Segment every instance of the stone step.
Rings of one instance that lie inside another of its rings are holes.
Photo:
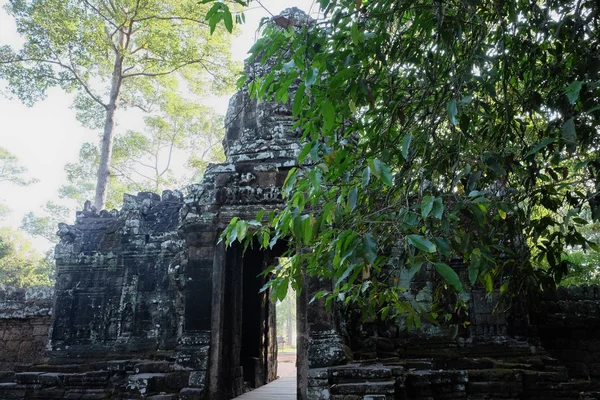
[[[86,372],[90,370],[90,365],[84,364],[66,364],[62,365],[58,364],[43,364],[39,365],[21,365],[14,368],[14,372],[51,372],[74,373],[81,373]]]
[[[518,371],[512,369],[500,368],[492,368],[494,369],[472,370],[467,370],[468,374],[469,382],[522,382],[522,374]]]
[[[39,376],[43,374],[43,372],[23,372],[15,374],[15,382],[18,384],[25,384],[23,385],[32,384],[38,384],[39,382],[38,380]]]
[[[154,362],[151,361],[139,363],[134,365],[134,370],[136,374],[145,373],[162,373],[166,372],[170,369],[172,364],[168,362],[164,361]]]
[[[355,366],[351,366],[346,368],[341,368],[332,370],[331,375],[331,383],[350,383],[360,381],[367,381],[371,382],[376,381],[392,381],[394,376],[399,376],[404,370],[404,368],[400,366],[396,367],[372,366],[367,367]]]
[[[38,377],[38,381],[42,386],[47,387],[62,386],[64,383],[64,373],[51,372],[49,373],[43,373]]]
[[[128,376],[127,390],[129,393],[145,395],[154,394],[158,394],[165,391],[165,384],[166,374],[162,373],[142,373]]]
[[[81,400],[106,400],[114,398],[112,391],[107,389],[87,388],[72,388],[65,391],[64,399]]]
[[[160,394],[158,395],[147,396],[146,400],[177,400],[178,396],[177,394]]]
[[[386,381],[382,382],[369,382],[351,383],[335,384],[331,386],[331,393],[338,395],[357,395],[361,396],[368,395],[380,395],[393,394],[395,390],[395,381]]]
[[[15,372],[11,371],[0,371],[0,383],[6,383],[15,382]]]
[[[135,372],[135,366],[138,364],[147,362],[149,360],[143,360],[137,359],[135,360],[111,360],[101,364],[103,365],[98,365],[99,369],[106,369],[110,371],[128,371]]]
[[[86,373],[76,374],[64,374],[63,377],[64,385],[72,387],[90,387],[99,388],[103,387],[107,385],[109,381],[111,376],[111,372],[107,371],[91,371]]]
[[[204,398],[204,390],[197,388],[193,388],[187,387],[180,390],[179,395],[179,400],[200,400]]]

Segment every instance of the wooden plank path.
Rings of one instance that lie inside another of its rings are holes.
[[[296,377],[283,377],[285,378],[280,378],[270,383],[252,391],[246,393],[234,399],[235,400],[294,400],[297,398],[296,391]]]

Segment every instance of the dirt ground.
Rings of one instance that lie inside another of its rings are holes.
[[[278,363],[277,370],[277,374],[280,378],[289,377],[296,377],[296,364],[295,366],[296,358],[296,353],[278,353],[278,357],[277,359]]]

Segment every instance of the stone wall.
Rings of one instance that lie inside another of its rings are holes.
[[[543,301],[540,310],[533,315],[533,320],[542,345],[547,351],[568,367],[570,376],[580,378],[589,378],[596,379],[600,378],[600,286],[593,286],[583,285],[557,289],[555,296],[549,296]]]
[[[86,207],[78,214],[74,225],[60,224],[58,235],[62,238],[55,251],[57,267],[55,312],[53,318],[50,348],[54,362],[88,362],[93,359],[136,353],[140,358],[161,350],[174,350],[179,337],[181,308],[177,301],[177,272],[179,264],[174,256],[180,251],[180,242],[177,233],[178,217],[183,195],[177,191],[164,191],[162,197],[153,193],[140,193],[136,196],[125,194],[123,209],[97,212]]]
[[[0,353],[0,369],[11,369],[17,364],[24,364],[31,363],[39,359],[47,344],[51,318],[53,292],[52,288],[39,288],[17,289],[8,288],[0,290],[0,338],[2,345]]]

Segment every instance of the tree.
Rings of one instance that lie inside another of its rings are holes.
[[[324,19],[305,23],[280,18],[264,26],[263,37],[253,47],[251,60],[275,62],[274,70],[262,78],[247,77],[250,93],[289,104],[306,141],[298,162],[311,168],[291,170],[283,189],[288,206],[256,223],[234,220],[224,233],[230,240],[240,227],[249,226],[252,233],[244,239],[261,238],[265,247],[280,237],[291,237],[291,268],[271,284],[275,287],[291,283],[300,290],[303,270],[333,280],[334,291],[316,296],[327,296],[327,303],[340,299],[358,304],[365,312],[385,318],[402,314],[413,327],[423,316],[442,324],[452,320],[454,312],[463,307],[460,296],[447,296],[472,287],[497,288],[509,298],[526,295],[535,301],[540,290],[550,290],[568,273],[571,265],[564,256],[575,247],[585,251],[598,251],[598,245],[581,234],[582,227],[600,218],[600,162],[598,158],[600,111],[599,5],[592,1],[529,2],[377,0],[373,1],[319,0]],[[414,275],[425,264],[431,265],[442,281],[440,299],[457,298],[454,309],[434,308],[424,310],[404,297],[404,288],[398,285],[398,271],[403,269]],[[458,260],[467,270],[460,277],[454,260]],[[298,87],[290,97],[289,87]]]
[[[229,38],[223,29],[217,29],[210,37],[207,23],[197,17],[203,10],[196,0],[121,0],[117,2],[110,0],[19,0],[8,3],[7,10],[14,17],[19,33],[25,37],[24,47],[17,52],[8,46],[0,46],[0,77],[7,80],[10,90],[28,105],[43,98],[48,88],[58,86],[67,91],[77,93],[74,103],[80,121],[92,127],[103,126],[102,141],[99,156],[94,205],[98,210],[105,206],[114,141],[115,119],[119,108],[132,107],[145,108],[158,87],[170,92],[181,82],[186,82],[186,89],[194,91],[211,89],[216,92],[227,88],[233,67],[228,58]],[[227,26],[230,32],[233,26],[229,22]]]
[[[38,216],[32,212],[27,213],[23,218],[21,228],[22,230],[35,237],[41,237],[55,244],[59,242],[59,239],[56,233],[57,232],[59,223],[65,223],[70,220],[71,209],[65,206],[49,201],[43,207],[44,216]]]
[[[25,186],[36,182],[36,180],[30,179],[26,179],[24,176],[27,171],[25,167],[19,165],[18,158],[11,153],[6,149],[0,146],[0,183],[9,183],[21,186]]]
[[[15,287],[19,288],[33,286],[51,286],[54,278],[54,262],[50,253],[44,256],[37,252],[19,231],[6,227],[0,229],[0,285]]]
[[[194,181],[210,162],[219,162],[224,158],[220,144],[224,133],[223,126],[223,118],[207,107],[200,106],[172,93],[161,98],[161,105],[152,115],[145,118],[145,129],[141,132],[129,131],[115,138],[112,165],[113,172],[110,177],[111,192],[107,199],[107,208],[119,208],[124,193],[136,193],[140,191],[151,191],[160,193],[162,190],[179,188]],[[100,148],[92,143],[85,143],[81,148],[79,162],[67,164],[65,168],[68,183],[58,190],[61,197],[74,200],[81,205],[94,191],[95,172],[100,161]]]
[[[294,344],[296,329],[296,297],[294,291],[290,288],[285,298],[276,304],[277,320],[277,334],[286,338],[286,342],[288,346],[293,346]]]
[[[27,179],[23,176],[27,173],[27,169],[19,164],[18,158],[6,149],[0,146],[0,184],[4,183],[17,185],[18,186],[26,186],[34,183],[38,180],[32,179]],[[0,201],[0,220],[4,218],[10,211],[10,209]]]

